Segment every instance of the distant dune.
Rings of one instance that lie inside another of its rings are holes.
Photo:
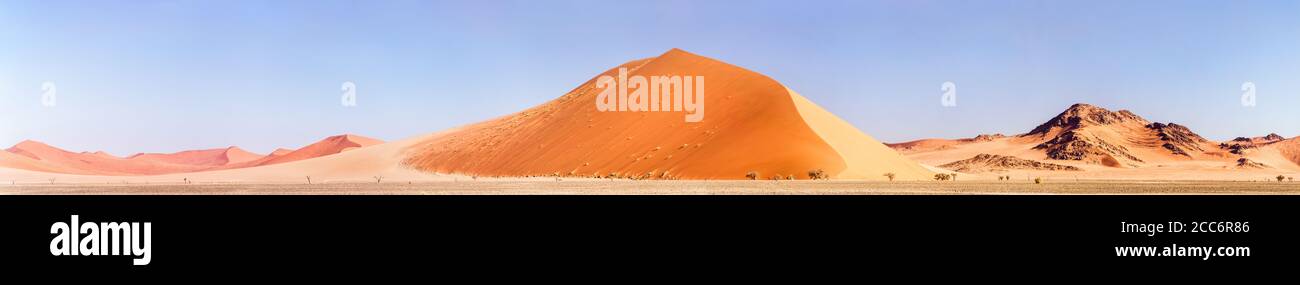
[[[756,172],[761,180],[776,176],[808,179],[808,171],[819,169],[834,178],[884,180],[884,173],[895,173],[899,179],[912,180],[929,179],[933,172],[906,158],[772,79],[757,73],[716,60],[673,49],[657,57],[628,62],[597,75],[617,76],[619,68],[628,68],[630,76],[686,75],[706,77],[706,117],[698,123],[683,122],[683,112],[599,112],[595,104],[599,90],[594,78],[552,101],[518,113],[465,127],[461,130],[417,144],[406,162],[419,169],[432,172],[488,176],[544,176],[601,177],[614,176],[656,179],[745,179],[747,172]]]
[[[199,166],[219,166],[242,163],[259,159],[265,156],[252,153],[236,147],[230,147],[222,149],[196,150],[165,154],[141,153],[128,157],[129,160],[145,161],[166,164],[194,165]]]
[[[268,155],[269,156],[284,156],[294,151],[290,149],[281,148],[278,148]]]
[[[1239,138],[1224,142],[1216,142],[1204,138],[1187,127],[1173,123],[1151,122],[1127,110],[1113,111],[1087,104],[1075,104],[1056,116],[1026,133],[1009,137],[984,137],[980,139],[927,139],[889,145],[911,158],[927,164],[938,165],[963,166],[963,161],[980,154],[989,154],[1077,168],[1085,172],[1056,173],[1067,168],[1023,169],[1019,172],[1036,175],[1059,175],[1104,179],[1174,179],[1259,180],[1280,174],[1293,174],[1300,171],[1300,152],[1295,139],[1288,140],[1277,134],[1251,138]],[[985,168],[964,168],[970,170]]]
[[[218,149],[195,150],[164,154],[158,153],[140,153],[123,158],[113,156],[103,152],[72,152],[35,141],[24,141],[0,153],[0,167],[40,172],[83,175],[114,176],[145,176],[244,168],[284,163],[331,155],[358,148],[380,144],[380,140],[354,135],[342,135],[331,137],[294,151],[279,149],[273,154],[264,156],[246,151],[238,147],[230,147]]]
[[[344,134],[346,135],[331,136],[320,141],[289,152],[278,155],[271,155],[262,160],[253,161],[251,165],[256,166],[277,164],[325,156],[340,153],[358,148],[382,144],[383,141],[358,135]]]
[[[206,169],[211,166],[173,163],[177,161],[168,161],[145,159],[134,159],[114,157],[101,152],[87,152],[77,153],[64,150],[39,142],[30,140],[21,142],[5,151],[18,156],[4,156],[5,164],[13,165],[17,168],[38,171],[44,171],[75,174],[110,175],[143,175],[195,171]]]

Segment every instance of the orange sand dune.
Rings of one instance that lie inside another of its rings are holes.
[[[757,73],[716,60],[673,49],[657,57],[633,61],[606,71],[602,75],[617,76],[619,67],[627,68],[630,76],[702,76],[706,78],[705,117],[701,122],[689,123],[684,121],[685,112],[599,112],[595,103],[599,90],[594,78],[552,101],[516,114],[476,124],[416,144],[405,163],[425,171],[490,176],[616,176],[661,179],[744,179],[747,172],[754,171],[764,180],[776,175],[807,179],[809,170],[821,169],[831,177],[882,180],[884,173],[895,173],[899,179],[913,180],[930,179],[934,172],[904,157],[772,79]]]
[[[346,134],[342,135],[332,136],[302,148],[284,153],[285,149],[279,149],[275,152],[280,152],[284,154],[267,156],[265,159],[250,161],[245,165],[250,166],[270,165],[295,161],[331,155],[347,151],[358,148],[381,144],[385,142],[380,140],[356,135]]]
[[[5,159],[4,155],[18,156],[7,152],[0,152],[0,181],[12,181],[18,184],[43,184],[53,182],[72,184],[105,184],[116,185],[149,184],[269,183],[278,184],[284,183],[295,184],[307,183],[307,176],[314,183],[373,183],[378,181],[404,184],[408,182],[454,180],[460,177],[420,172],[405,166],[401,162],[408,148],[418,142],[426,141],[449,132],[445,131],[392,142],[367,146],[313,158],[275,164],[257,166],[245,161],[242,168],[218,168],[197,172],[150,175],[115,176],[76,174],[65,174],[68,172],[7,168],[6,161],[23,161]],[[323,142],[335,142],[339,145],[348,145],[347,140],[355,143],[373,144],[374,140],[356,136],[339,136],[324,140],[318,145],[331,145]]]
[[[142,153],[127,157],[131,160],[145,161],[166,164],[194,165],[207,166],[220,166],[240,163],[257,160],[265,156],[252,153],[236,147],[228,147],[230,148],[186,151],[168,154]]]
[[[0,168],[6,168],[19,169],[43,172],[62,173],[70,173],[91,174],[88,172],[75,169],[48,164],[29,156],[8,151],[0,151]]]
[[[278,148],[268,155],[269,156],[281,156],[286,155],[294,151],[290,149],[280,148]]]
[[[30,162],[21,163],[27,167],[21,169],[79,174],[118,175],[141,175],[196,171],[208,168],[200,165],[190,165],[163,163],[141,160],[134,160],[114,157],[103,152],[89,153],[91,152],[75,153],[54,147],[38,142],[29,140],[20,143],[6,150],[6,152],[19,155],[36,161],[38,165],[34,165]]]
[[[0,153],[0,167],[41,172],[98,176],[144,176],[244,168],[284,163],[331,155],[363,147],[381,144],[380,140],[354,135],[341,135],[327,138],[321,141],[293,151],[278,149],[275,153],[265,156],[252,153],[236,147],[216,149],[185,151],[170,154],[142,153],[123,158],[115,157],[103,152],[89,152],[75,153],[33,141],[25,141]]]

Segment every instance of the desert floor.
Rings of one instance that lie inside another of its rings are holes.
[[[890,182],[836,181],[638,181],[616,180],[566,180],[562,181],[533,179],[516,181],[506,180],[409,182],[362,183],[284,184],[199,183],[195,184],[32,184],[0,185],[0,194],[19,195],[105,194],[224,195],[337,195],[365,194],[392,195],[686,195],[864,195],[1045,194],[1300,194],[1300,182],[1159,181],[1051,181],[1040,185],[1025,181]]]

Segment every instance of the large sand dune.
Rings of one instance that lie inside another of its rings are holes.
[[[716,60],[673,49],[657,57],[629,62],[600,74],[615,76],[620,68],[628,68],[630,76],[702,76],[706,78],[705,117],[701,122],[685,123],[683,112],[600,112],[595,105],[598,90],[595,77],[555,100],[515,114],[468,126],[462,130],[419,143],[405,162],[419,169],[432,172],[490,176],[562,176],[593,177],[616,176],[658,179],[744,179],[749,171],[756,172],[763,180],[775,176],[808,179],[808,171],[819,169],[836,178],[882,180],[885,173],[895,173],[899,179],[912,180],[929,179],[934,173],[902,156],[772,79],[757,73]]]

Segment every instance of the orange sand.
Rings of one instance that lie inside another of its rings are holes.
[[[966,176],[975,179],[995,179],[999,176],[1009,175],[1022,179],[1029,177],[1044,177],[1062,179],[1196,180],[1266,180],[1279,175],[1296,176],[1300,171],[1300,148],[1297,139],[1284,140],[1255,138],[1248,141],[1258,144],[1257,148],[1247,149],[1244,155],[1234,154],[1220,147],[1218,142],[1206,140],[1192,133],[1187,133],[1186,155],[1178,154],[1165,147],[1159,133],[1145,126],[1151,123],[1127,111],[1113,112],[1086,104],[1078,104],[1047,123],[1028,133],[1017,136],[984,140],[960,139],[955,140],[929,139],[889,145],[910,158],[927,165],[941,165],[971,158],[982,153],[1010,156],[1042,162],[1080,167],[1085,171],[1024,171],[1016,170]],[[1099,155],[1097,160],[1063,160],[1050,158],[1044,150],[1034,148],[1070,130],[1073,125],[1077,136],[1092,142],[1111,145],[1132,157]],[[1240,158],[1267,165],[1263,168],[1237,167]],[[1077,124],[1064,124],[1069,120],[1062,117],[1086,117]],[[1096,123],[1103,120],[1110,123]]]
[[[595,103],[598,90],[593,78],[560,98],[519,113],[465,127],[461,130],[419,143],[405,162],[424,171],[489,176],[606,176],[616,172],[619,176],[661,179],[744,179],[747,172],[754,171],[764,180],[776,176],[807,179],[809,170],[822,169],[831,177],[882,180],[884,173],[891,172],[905,180],[929,179],[933,172],[901,156],[766,76],[723,62],[674,49],[654,58],[632,61],[601,74],[615,76],[619,67],[628,67],[630,76],[690,75],[706,77],[706,116],[701,123],[685,123],[682,112],[598,112]]]

